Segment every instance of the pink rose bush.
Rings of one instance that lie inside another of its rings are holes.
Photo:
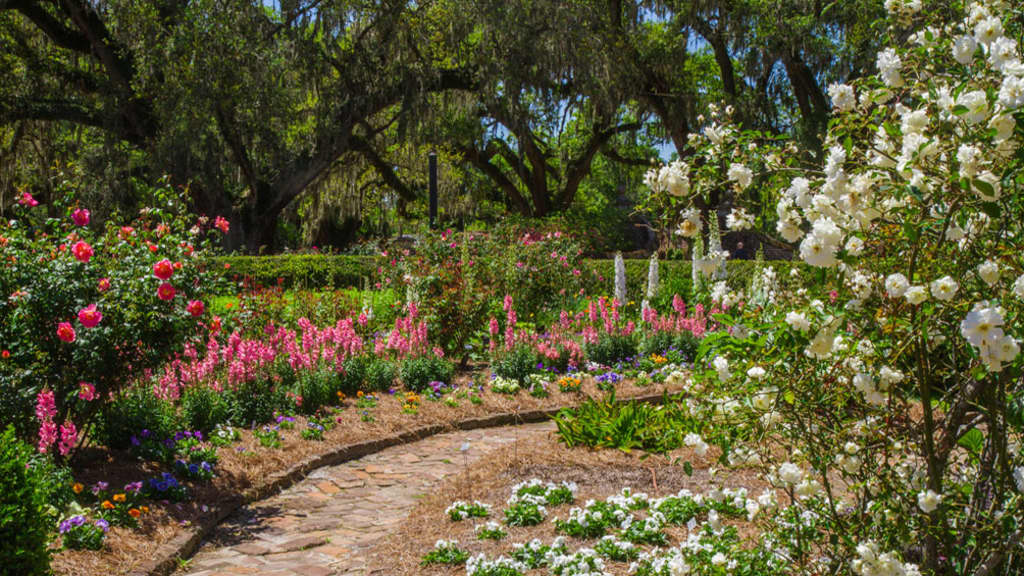
[[[211,292],[217,289],[220,279],[206,269],[205,258],[222,233],[212,226],[199,227],[170,190],[163,190],[162,208],[147,208],[128,226],[100,220],[85,207],[43,206],[24,198],[14,209],[14,220],[0,225],[0,339],[9,353],[0,366],[0,425],[14,424],[20,436],[37,442],[40,450],[69,456],[111,397],[182,349],[187,338],[205,332],[195,313]],[[47,210],[65,214],[63,218],[47,219]]]

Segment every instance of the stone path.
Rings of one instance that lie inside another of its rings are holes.
[[[445,478],[460,472],[466,463],[471,463],[488,453],[519,440],[546,435],[556,428],[550,421],[536,424],[444,433],[414,443],[388,448],[378,453],[340,465],[317,470],[304,480],[276,496],[244,507],[224,522],[178,574],[192,576],[297,576],[364,575],[366,570],[365,552],[378,540],[406,518],[419,498]]]

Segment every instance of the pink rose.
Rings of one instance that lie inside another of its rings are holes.
[[[227,220],[220,216],[217,216],[215,220],[214,226],[224,234],[228,234],[230,226],[228,220]]]
[[[75,342],[76,336],[75,330],[69,322],[60,322],[57,329],[57,334],[60,339],[61,340],[67,343]]]
[[[79,387],[78,398],[84,401],[93,401],[96,397],[96,393],[94,385],[86,382],[80,382]]]
[[[93,328],[99,324],[103,317],[102,313],[96,309],[96,304],[92,304],[87,307],[82,309],[78,313],[78,319],[83,326],[87,328]]]
[[[85,263],[89,262],[94,253],[93,248],[87,243],[83,241],[77,241],[72,247],[72,253],[75,259],[81,262]]]
[[[202,315],[205,310],[205,306],[203,302],[199,300],[192,300],[187,303],[186,307],[186,311],[194,317],[198,317]]]
[[[167,259],[163,259],[153,265],[153,272],[156,277],[162,280],[168,280],[173,275],[174,271],[173,264]]]
[[[110,289],[111,285],[109,278],[101,278],[98,282],[97,288],[100,292],[104,292]]]
[[[73,211],[71,217],[73,222],[78,226],[87,226],[90,222],[90,217],[91,215],[89,210],[80,208]]]
[[[169,283],[165,282],[158,287],[157,294],[159,299],[166,301],[172,300],[176,293],[174,286]]]
[[[27,192],[23,192],[21,196],[18,201],[21,205],[28,207],[34,207],[39,205],[38,201],[33,198],[31,194]]]

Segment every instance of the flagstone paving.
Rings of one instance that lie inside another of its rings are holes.
[[[196,554],[178,574],[192,576],[292,576],[365,575],[367,563],[364,555],[372,545],[405,519],[420,497],[439,484],[442,479],[457,474],[487,453],[519,441],[549,434],[556,428],[550,421],[536,424],[444,433],[402,446],[396,446],[351,462],[316,470],[301,482],[273,497],[244,507],[221,524]]]

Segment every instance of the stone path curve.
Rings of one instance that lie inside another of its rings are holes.
[[[367,563],[364,555],[378,540],[406,518],[420,497],[447,477],[456,474],[486,454],[517,441],[546,435],[556,429],[552,422],[443,433],[404,445],[392,447],[353,461],[316,470],[301,482],[273,497],[245,506],[222,523],[178,575],[197,576],[364,576]]]

